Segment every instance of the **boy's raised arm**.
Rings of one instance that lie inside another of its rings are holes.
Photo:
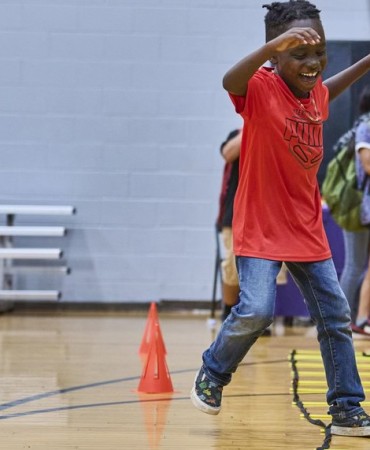
[[[340,94],[347,88],[356,81],[367,72],[370,68],[370,54],[369,54],[351,66],[335,75],[331,77],[324,81],[324,83],[327,87],[329,91],[329,100],[332,100]]]
[[[223,79],[223,87],[230,93],[241,96],[246,96],[248,82],[256,71],[268,60],[274,57],[277,52],[281,52],[302,45],[316,44],[320,41],[320,37],[314,29],[307,27],[294,27],[289,29],[284,33],[271,40],[260,48],[244,58],[232,67],[225,75]]]
[[[223,86],[226,91],[235,95],[241,96],[245,96],[247,89],[247,85],[249,80],[262,64],[264,64],[271,56],[271,51],[269,45],[267,44],[244,58],[232,67],[225,75],[223,79]]]

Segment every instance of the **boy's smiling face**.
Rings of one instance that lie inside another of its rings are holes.
[[[287,85],[292,92],[297,97],[304,98],[308,96],[310,91],[314,88],[318,78],[322,73],[325,68],[327,63],[326,44],[324,31],[320,20],[316,19],[305,19],[301,20],[294,20],[288,24],[285,31],[294,27],[308,27],[312,28],[320,35],[321,39],[320,43],[314,45],[306,44],[276,54],[274,63],[277,72]]]

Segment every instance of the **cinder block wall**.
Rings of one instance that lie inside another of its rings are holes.
[[[0,202],[24,204],[67,204],[77,206],[77,215],[72,217],[19,219],[18,223],[66,224],[70,231],[65,239],[18,239],[15,244],[29,246],[62,246],[73,273],[66,277],[49,277],[38,275],[17,278],[21,288],[61,288],[65,302],[141,302],[161,299],[206,300],[211,296],[215,248],[214,228],[221,177],[222,163],[218,148],[228,132],[241,124],[220,84],[224,72],[242,56],[263,43],[264,35],[262,0],[34,0],[0,0]],[[315,3],[323,10],[322,16],[328,39],[365,40],[370,38],[369,1],[322,0]]]

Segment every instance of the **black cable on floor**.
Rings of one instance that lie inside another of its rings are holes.
[[[331,437],[332,439],[331,430],[331,424],[327,425],[322,421],[318,419],[312,419],[307,409],[304,405],[300,398],[298,393],[299,379],[299,375],[297,366],[297,362],[295,358],[296,350],[292,350],[290,356],[290,360],[293,373],[292,385],[293,389],[293,400],[296,405],[300,410],[308,422],[314,425],[319,426],[325,430],[325,438],[321,446],[316,448],[316,450],[323,450],[330,449]]]

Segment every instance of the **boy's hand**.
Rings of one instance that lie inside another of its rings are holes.
[[[294,48],[300,45],[315,45],[320,43],[321,39],[320,35],[313,29],[309,27],[302,28],[298,27],[293,27],[288,30],[274,39],[269,43],[271,47],[274,51],[282,52],[288,49]]]

